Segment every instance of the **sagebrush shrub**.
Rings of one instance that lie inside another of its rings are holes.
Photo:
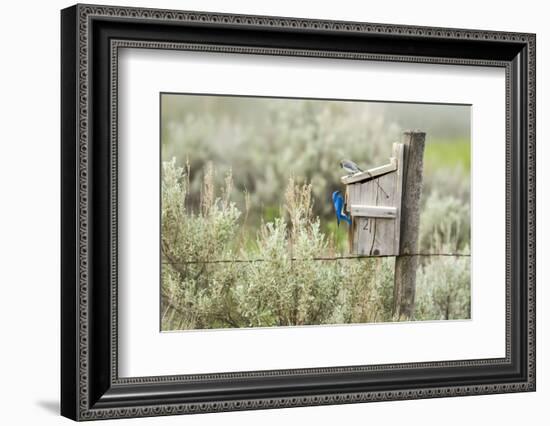
[[[470,299],[470,258],[438,257],[431,259],[429,263],[421,265],[417,273],[416,284],[416,295],[415,318],[419,320],[436,320],[467,319],[471,318]]]
[[[193,211],[188,207],[189,185],[189,165],[185,171],[174,159],[162,164],[162,221],[161,228],[162,276],[162,330],[205,328],[291,326],[298,325],[378,322],[392,321],[394,258],[335,259],[334,246],[321,229],[319,217],[314,215],[312,185],[298,182],[292,177],[287,184],[281,214],[272,220],[262,223],[252,245],[245,237],[248,208],[241,212],[231,198],[233,185],[231,172],[226,174],[220,196],[216,188],[215,171],[211,164],[206,164],[201,187],[199,208]],[[469,262],[449,258],[441,260],[429,259],[420,264],[417,276],[417,319],[449,319],[469,317]],[[421,227],[421,243],[431,249],[437,246],[445,250],[460,248],[468,250],[463,223],[464,208],[454,215],[457,205],[452,200],[435,197],[427,202],[428,210]],[[251,205],[249,198],[245,195],[245,206]]]

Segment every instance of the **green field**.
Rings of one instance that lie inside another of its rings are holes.
[[[425,173],[430,173],[439,169],[449,169],[460,167],[464,172],[469,173],[471,165],[471,159],[470,140],[465,138],[447,139],[431,139],[428,137],[425,148],[424,161]]]

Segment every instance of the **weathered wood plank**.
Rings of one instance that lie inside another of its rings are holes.
[[[367,218],[354,218],[357,224],[356,232],[357,236],[357,253],[360,255],[369,255],[368,251],[370,246],[370,241],[365,237],[365,233],[369,228],[370,223]],[[370,193],[367,189],[367,185],[357,184],[351,185],[356,188],[355,196],[351,203],[357,203],[366,204],[370,201],[369,199]]]
[[[396,247],[395,255],[399,253],[400,243],[401,214],[402,188],[403,188],[404,178],[403,170],[404,164],[404,145],[401,143],[393,143],[393,156],[397,159],[396,180],[395,203],[398,209],[397,212],[395,227],[394,232],[394,247]]]
[[[397,214],[397,208],[392,206],[376,206],[364,205],[352,204],[350,211],[353,216],[359,216],[363,217],[378,218],[395,219]]]
[[[387,220],[387,218],[374,217],[354,216],[357,226],[356,230],[358,243],[356,254],[373,256],[382,255],[395,255],[398,251],[398,247],[394,245],[395,225],[396,220]],[[395,208],[395,196],[396,172],[392,172],[359,184],[354,184],[350,185],[359,188],[359,196],[355,196],[351,201],[352,206],[357,205],[377,207],[381,209],[391,208]]]
[[[397,160],[394,156],[390,158],[390,163],[382,166],[377,167],[361,172],[351,175],[342,177],[341,182],[347,185],[372,179],[376,178],[378,176],[395,171],[397,168]]]
[[[416,253],[418,243],[420,212],[423,177],[423,159],[426,134],[417,130],[403,133],[404,152],[403,167],[398,167],[403,170],[404,183],[402,187],[400,242],[399,255],[396,259],[395,268],[394,301],[393,313],[395,319],[414,319],[415,296],[416,274],[418,260],[417,256],[407,256]]]

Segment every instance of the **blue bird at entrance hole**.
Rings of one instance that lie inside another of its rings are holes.
[[[344,206],[344,199],[340,191],[334,191],[332,195],[332,200],[336,215],[338,227],[341,219],[348,223],[348,225],[351,225],[351,219],[343,212]]]

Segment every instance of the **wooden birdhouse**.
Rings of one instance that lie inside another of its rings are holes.
[[[392,155],[387,164],[340,178],[346,186],[344,211],[353,220],[349,230],[349,248],[351,254],[370,256],[396,256],[400,253],[401,217],[401,210],[404,180],[404,143],[394,143]]]
[[[393,151],[388,164],[350,175],[341,178],[342,183],[346,185],[344,210],[351,219],[353,224],[349,227],[349,245],[351,254],[362,256],[395,256],[393,311],[395,317],[408,319],[413,318],[417,263],[417,248],[418,244],[423,173],[423,159],[426,133],[417,130],[403,132],[402,143],[393,143]]]

